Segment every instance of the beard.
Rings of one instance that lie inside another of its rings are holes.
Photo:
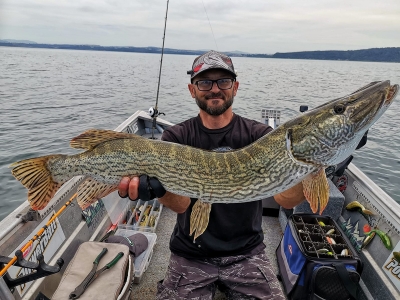
[[[200,109],[204,111],[208,114],[214,116],[218,116],[224,113],[227,109],[231,107],[233,103],[234,96],[231,97],[227,99],[224,94],[220,93],[210,93],[204,96],[205,100],[199,99],[196,95],[195,99],[197,104]],[[209,107],[208,105],[209,99],[213,99],[211,98],[219,98],[223,100],[223,104],[217,107]]]

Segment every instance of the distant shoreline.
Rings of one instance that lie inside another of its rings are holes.
[[[233,57],[277,58],[284,59],[300,59],[323,60],[355,61],[376,62],[391,62],[400,63],[400,47],[389,47],[387,48],[376,48],[356,50],[335,50],[313,51],[308,51],[281,53],[280,52],[273,54],[255,54],[225,51],[223,52]],[[161,48],[157,47],[133,47],[129,46],[125,47],[117,46],[82,45],[62,44],[47,44],[29,43],[9,42],[1,41],[0,39],[0,46],[9,47],[35,48],[58,49],[104,51],[124,52],[143,53],[150,53],[161,54]],[[200,55],[204,53],[204,51],[198,50],[183,50],[179,49],[165,48],[164,51],[165,54],[190,55]]]

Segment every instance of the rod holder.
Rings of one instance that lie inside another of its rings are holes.
[[[11,278],[7,271],[3,278],[9,289],[11,289],[19,285],[47,276],[54,274],[59,272],[64,264],[64,259],[60,258],[56,261],[56,265],[52,266],[46,264],[44,260],[44,256],[40,253],[37,257],[37,262],[28,261],[23,258],[23,254],[21,250],[17,250],[15,253],[17,260],[14,265],[15,266],[25,268],[32,270],[29,274],[15,278]],[[0,270],[7,264],[12,260],[12,258],[0,255]]]

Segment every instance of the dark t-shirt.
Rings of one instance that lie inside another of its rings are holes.
[[[189,236],[190,216],[193,205],[198,200],[192,198],[189,208],[183,213],[177,215],[177,221],[170,242],[170,251],[185,258],[197,258],[220,257],[244,254],[252,250],[263,241],[262,222],[262,201],[229,204],[221,203],[212,204],[209,222],[206,231],[193,242],[193,236]],[[225,151],[245,147],[272,130],[270,126],[234,114],[232,121],[226,126],[220,129],[211,130],[203,126],[199,116],[195,117],[169,128],[163,133],[162,140],[191,146],[208,150]]]

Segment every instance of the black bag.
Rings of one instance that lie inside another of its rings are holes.
[[[289,217],[283,237],[276,251],[279,271],[279,276],[282,281],[284,289],[289,299],[294,300],[340,300],[357,299],[359,288],[360,275],[362,271],[362,264],[355,250],[338,224],[331,217],[311,214],[294,214]]]

